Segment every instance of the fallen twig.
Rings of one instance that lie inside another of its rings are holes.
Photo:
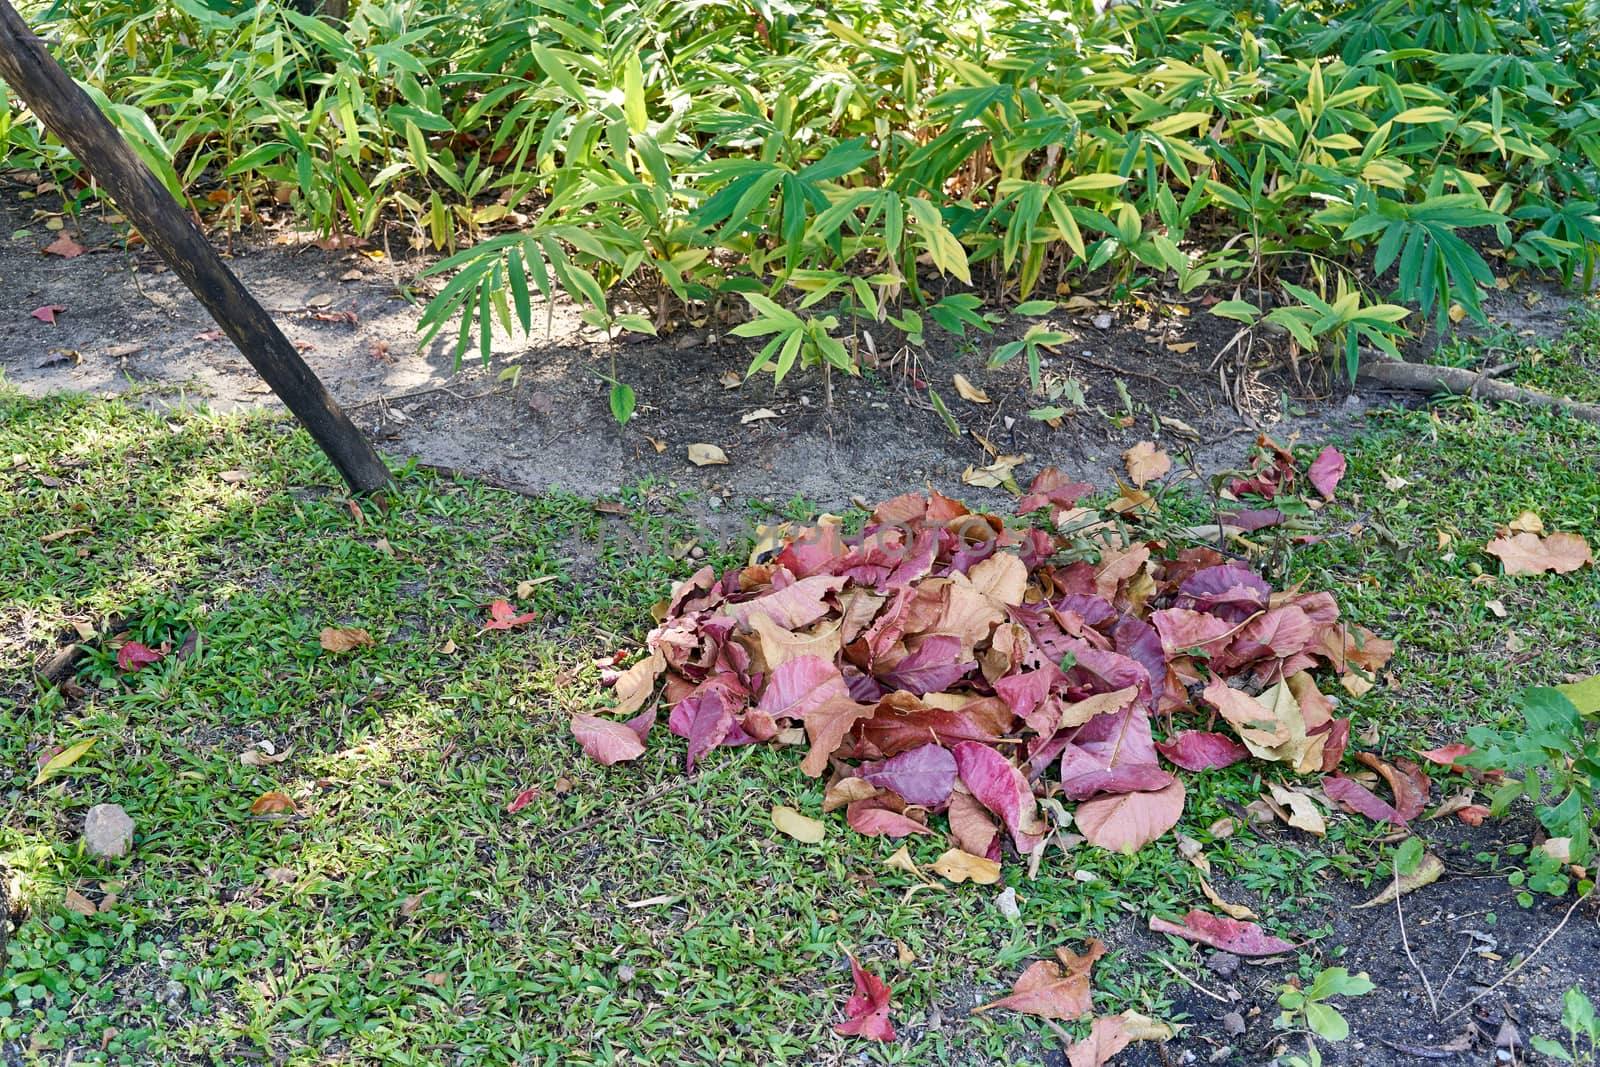
[[[1175,965],[1161,956],[1151,952],[1150,956],[1181,980],[1202,994],[1223,1004],[1231,1006],[1233,1002],[1221,995],[1207,989],[1186,975]]]

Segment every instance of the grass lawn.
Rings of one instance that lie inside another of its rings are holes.
[[[822,786],[799,773],[799,751],[777,748],[717,749],[694,778],[682,772],[683,742],[659,730],[640,762],[607,770],[586,760],[566,729],[569,712],[605,706],[594,661],[638,640],[671,579],[688,575],[697,502],[660,483],[627,488],[620,518],[573,496],[524,497],[407,471],[388,511],[350,505],[306,436],[278,417],[143,413],[117,402],[0,396],[0,785],[6,801],[0,845],[26,908],[0,979],[0,1062],[551,1063],[843,1061],[1040,1064],[1059,1039],[1035,1020],[967,1010],[1004,992],[1025,964],[1076,938],[1130,929],[1203,903],[1196,873],[1166,841],[1130,857],[1052,854],[1032,883],[1013,861],[1005,875],[1023,899],[1021,920],[1004,917],[989,886],[908,892],[912,878],[883,864],[899,844],[853,835],[834,814],[824,843],[804,846],[774,832],[767,811],[780,802],[817,815]],[[1350,618],[1398,641],[1393,683],[1342,704],[1386,751],[1457,740],[1469,723],[1512,721],[1518,688],[1600,669],[1600,585],[1594,573],[1507,579],[1480,549],[1496,528],[1530,507],[1554,530],[1600,531],[1600,429],[1545,414],[1460,403],[1426,412],[1377,413],[1359,442],[1329,523],[1361,529],[1288,554],[1275,578],[1333,590]],[[1368,820],[1336,816],[1324,841],[1245,830],[1215,841],[1207,827],[1261,792],[1261,764],[1193,776],[1181,831],[1205,844],[1219,884],[1251,902],[1269,929],[1310,940],[1301,967],[1310,974],[1338,956],[1319,911],[1335,883],[1374,879],[1390,851]],[[150,647],[199,634],[193,652],[125,676],[99,651],[80,673],[81,699],[33,688],[27,668],[80,623],[98,627],[113,616]],[[1095,970],[1096,1005],[1178,1021],[1179,980],[1142,953],[1115,951]],[[832,1034],[848,991],[847,949],[892,983],[901,1043],[873,1047]],[[133,856],[104,864],[79,854],[82,814],[97,802],[122,803],[139,824]],[[32,787],[41,753],[89,737],[96,746],[64,775]],[[335,655],[318,647],[322,627],[365,627],[376,646]],[[478,633],[497,597],[539,614],[516,631]],[[294,798],[293,817],[253,817],[251,802],[272,790]],[[1175,942],[1159,946],[1173,965],[1194,973],[1195,953]],[[250,767],[240,756],[268,741],[283,761]],[[64,906],[69,889],[100,909],[86,916]],[[911,842],[917,860],[932,861],[944,844]],[[700,537],[714,562],[741,554]],[[515,814],[506,805],[526,789],[536,795]]]

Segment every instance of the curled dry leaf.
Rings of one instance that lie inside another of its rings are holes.
[[[1513,520],[1508,525],[1509,530],[1514,533],[1524,532],[1536,535],[1544,533],[1544,527],[1541,517],[1535,512],[1531,510],[1524,510]]]
[[[250,805],[250,812],[254,815],[260,816],[286,814],[295,814],[296,808],[293,800],[284,793],[275,791],[262,794]]]
[[[687,448],[688,459],[696,466],[725,465],[729,463],[728,457],[720,447],[706,443],[691,443]]]
[[[1537,574],[1547,572],[1570,573],[1594,562],[1591,547],[1581,536],[1569,533],[1556,533],[1543,538],[1529,532],[1518,532],[1511,536],[1502,536],[1490,541],[1485,548],[1488,553],[1501,559],[1506,575]]]
[[[953,383],[959,395],[967,401],[980,404],[987,404],[991,402],[990,398],[985,391],[973,385],[963,374],[958,373],[953,376]]]
[[[948,881],[959,884],[969,880],[976,884],[989,885],[999,881],[1001,872],[999,862],[973,855],[958,848],[953,848],[942,854],[932,866],[933,870]]]
[[[803,843],[814,844],[824,840],[826,827],[822,821],[805,816],[792,807],[778,805],[771,808],[771,817],[774,827],[785,835]]]
[[[1071,1043],[1067,1050],[1069,1067],[1102,1067],[1133,1042],[1143,1040],[1166,1041],[1173,1037],[1172,1027],[1135,1012],[1128,1011],[1118,1015],[1099,1016],[1093,1021],[1088,1038]]]
[[[1171,469],[1171,460],[1167,453],[1159,449],[1151,441],[1140,441],[1122,454],[1130,480],[1134,486],[1142,488],[1148,482],[1165,476]]]
[[[1326,825],[1322,812],[1312,797],[1301,791],[1287,788],[1275,783],[1268,783],[1269,792],[1273,800],[1287,809],[1288,814],[1287,823],[1292,827],[1306,831],[1319,837],[1326,836]]]
[[[1363,903],[1353,906],[1353,910],[1359,910],[1393,902],[1399,897],[1437,881],[1444,871],[1444,864],[1439,858],[1431,853],[1425,853],[1413,872],[1397,876],[1378,895]]]
[[[746,425],[757,421],[777,419],[779,417],[778,413],[769,408],[762,407],[741,416],[740,423]]]
[[[292,747],[286,747],[280,751],[269,751],[259,746],[253,746],[240,754],[240,762],[247,766],[265,766],[280,763],[287,759],[292,751]]]
[[[1240,904],[1234,904],[1226,902],[1202,875],[1200,882],[1203,893],[1212,904],[1231,918],[1238,920],[1247,920],[1256,918],[1256,914],[1247,906]]]
[[[846,1005],[847,1022],[834,1026],[835,1033],[848,1036],[860,1036],[876,1041],[887,1042],[895,1040],[895,1032],[889,1017],[891,1005],[891,992],[886,983],[860,966],[853,955],[847,955],[851,966],[854,990]]]
[[[319,643],[323,649],[332,652],[347,652],[360,647],[370,647],[376,643],[366,629],[354,628],[324,628],[319,635]]]

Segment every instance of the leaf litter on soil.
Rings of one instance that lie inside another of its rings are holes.
[[[844,806],[848,825],[867,836],[947,835],[967,858],[940,874],[967,876],[977,859],[999,864],[1007,847],[1025,858],[1042,849],[1057,827],[1047,813],[1075,803],[1072,820],[1090,844],[1123,853],[1142,848],[1171,832],[1184,810],[1185,788],[1167,765],[1194,772],[1253,757],[1320,784],[1355,782],[1336,775],[1352,732],[1314,680],[1314,672],[1380,671],[1394,645],[1344,621],[1330,592],[1274,589],[1258,572],[1211,549],[1145,539],[1077,504],[1091,488],[1049,468],[1036,477],[1017,507],[1032,523],[976,513],[940,493],[900,495],[877,506],[861,533],[846,538],[836,521],[794,529],[721,577],[707,566],[674,588],[641,662],[612,675],[622,715],[637,712],[659,688],[671,733],[686,739],[689,770],[717,748],[805,737],[804,774],[827,779],[827,812]],[[610,764],[642,754],[649,726],[578,716],[573,731],[588,755]],[[1288,947],[1253,924],[1197,911],[1157,928],[1210,943]],[[1376,819],[1404,820],[1427,791],[1417,767],[1372,761],[1397,792],[1396,804],[1328,792]],[[1273,499],[1297,477],[1287,451],[1267,449],[1250,484],[1233,488]],[[1328,449],[1308,479],[1322,496],[1331,496],[1344,460]],[[1174,726],[1164,743],[1154,737],[1157,721]]]

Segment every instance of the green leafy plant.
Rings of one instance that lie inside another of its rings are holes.
[[[1328,1001],[1335,996],[1360,996],[1371,992],[1376,988],[1364,972],[1352,976],[1345,967],[1331,967],[1320,971],[1309,986],[1302,988],[1293,980],[1279,987],[1278,1002],[1281,1010],[1275,1025],[1283,1029],[1294,1029],[1304,1026],[1323,1039],[1336,1042],[1345,1040],[1349,1035],[1349,1025],[1344,1016]]]
[[[1596,792],[1600,785],[1600,738],[1568,696],[1558,689],[1538,686],[1526,689],[1521,696],[1522,730],[1506,730],[1477,725],[1466,732],[1474,750],[1459,759],[1463,765],[1505,772],[1506,778],[1491,796],[1491,812],[1502,815],[1519,798],[1528,797],[1541,824],[1551,837],[1566,844],[1561,854],[1548,847],[1530,852],[1531,871],[1526,883],[1530,891],[1564,895],[1572,885],[1566,865],[1584,865],[1593,854],[1594,828],[1600,813],[1596,808]],[[1593,880],[1583,880],[1578,891],[1589,892]]]
[[[1566,1044],[1540,1036],[1532,1036],[1529,1041],[1533,1049],[1560,1062],[1594,1065],[1600,1057],[1600,1023],[1597,1019],[1592,1002],[1579,987],[1574,986],[1564,994],[1561,1022],[1568,1035]]]

